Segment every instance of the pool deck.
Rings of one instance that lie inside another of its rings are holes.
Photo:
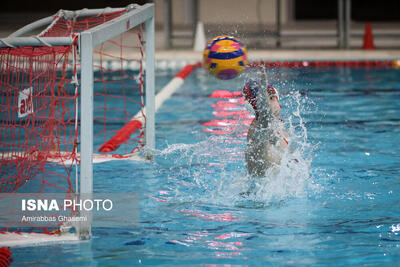
[[[337,60],[341,61],[348,60],[396,60],[400,59],[400,50],[385,50],[381,49],[377,50],[340,50],[336,49],[328,50],[324,49],[320,50],[280,50],[276,49],[266,50],[250,49],[248,52],[249,59],[252,60],[262,59],[268,61],[302,60]],[[202,61],[202,52],[196,52],[192,50],[156,50],[156,60],[179,60]]]

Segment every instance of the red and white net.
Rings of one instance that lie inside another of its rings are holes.
[[[32,193],[32,198],[40,199],[42,193],[63,193],[67,197],[74,197],[76,192],[76,177],[80,159],[80,81],[80,62],[77,43],[79,33],[125,14],[126,10],[115,12],[98,14],[93,16],[79,17],[66,16],[64,12],[59,12],[50,26],[39,37],[54,37],[71,36],[74,41],[70,46],[55,46],[0,48],[0,203],[5,197],[17,199],[20,193]],[[142,43],[142,27],[138,26],[111,40],[105,42],[95,49],[94,60],[94,149],[99,155],[98,149],[125,126],[130,124],[135,114],[143,114],[143,93],[144,77],[142,65],[144,50]],[[122,136],[109,152],[101,155],[103,159],[109,157],[115,158],[122,157],[142,147],[142,125],[138,125],[131,136],[132,131]],[[0,232],[14,232],[28,226],[33,232],[54,233],[63,222],[58,221],[43,223],[17,221],[0,226]],[[19,219],[20,203],[15,203],[16,206],[0,207],[0,216],[14,216]]]

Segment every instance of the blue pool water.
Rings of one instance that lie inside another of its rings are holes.
[[[344,265],[395,266],[400,264],[400,70],[389,68],[375,68],[323,67],[318,68],[282,68],[269,70],[269,79],[280,92],[283,108],[281,113],[290,134],[290,151],[283,159],[285,163],[279,170],[255,181],[247,177],[244,156],[247,126],[245,109],[238,98],[232,100],[208,97],[216,90],[240,91],[246,77],[253,76],[249,72],[239,79],[223,82],[210,77],[201,69],[195,71],[173,97],[166,102],[157,115],[155,163],[120,161],[98,164],[94,168],[94,192],[140,192],[140,228],[94,228],[92,241],[79,244],[64,244],[12,249],[15,265],[72,266],[164,265],[241,266],[294,265],[340,266]],[[157,88],[164,86],[178,70],[157,71]],[[242,194],[250,189],[252,194]]]

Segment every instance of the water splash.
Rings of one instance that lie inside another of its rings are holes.
[[[319,186],[314,184],[311,171],[312,155],[316,147],[308,141],[308,135],[302,113],[310,108],[308,100],[296,92],[287,94],[284,100],[287,113],[285,125],[288,133],[290,146],[282,156],[281,164],[274,166],[267,170],[265,177],[261,178],[252,178],[247,175],[245,159],[246,140],[244,136],[233,133],[227,135],[211,136],[205,140],[194,144],[173,144],[158,152],[159,163],[168,165],[169,174],[168,182],[165,186],[169,194],[168,201],[181,203],[186,202],[198,202],[222,206],[238,206],[263,207],[280,203],[291,198],[304,198],[311,192],[319,191]],[[249,126],[245,124],[242,129]]]
[[[236,196],[232,198],[239,206],[263,207],[279,203],[290,198],[304,198],[311,192],[319,192],[321,188],[313,182],[312,170],[311,166],[313,153],[318,145],[312,144],[308,141],[308,134],[305,122],[302,116],[302,112],[310,108],[311,103],[297,92],[291,92],[285,99],[285,105],[291,114],[286,117],[285,125],[289,136],[289,147],[282,156],[281,163],[268,169],[263,178],[253,178],[248,176],[246,172],[240,175],[231,177],[232,183],[222,182],[225,188],[219,191],[224,198],[229,198],[230,192],[235,192]]]

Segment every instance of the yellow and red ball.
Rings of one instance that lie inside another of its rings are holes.
[[[237,76],[241,74],[246,67],[247,61],[247,51],[244,45],[234,37],[226,35],[221,35],[223,36],[218,36],[209,41],[204,51],[203,56],[204,66],[208,71],[211,74],[220,79],[225,80],[236,78]]]

